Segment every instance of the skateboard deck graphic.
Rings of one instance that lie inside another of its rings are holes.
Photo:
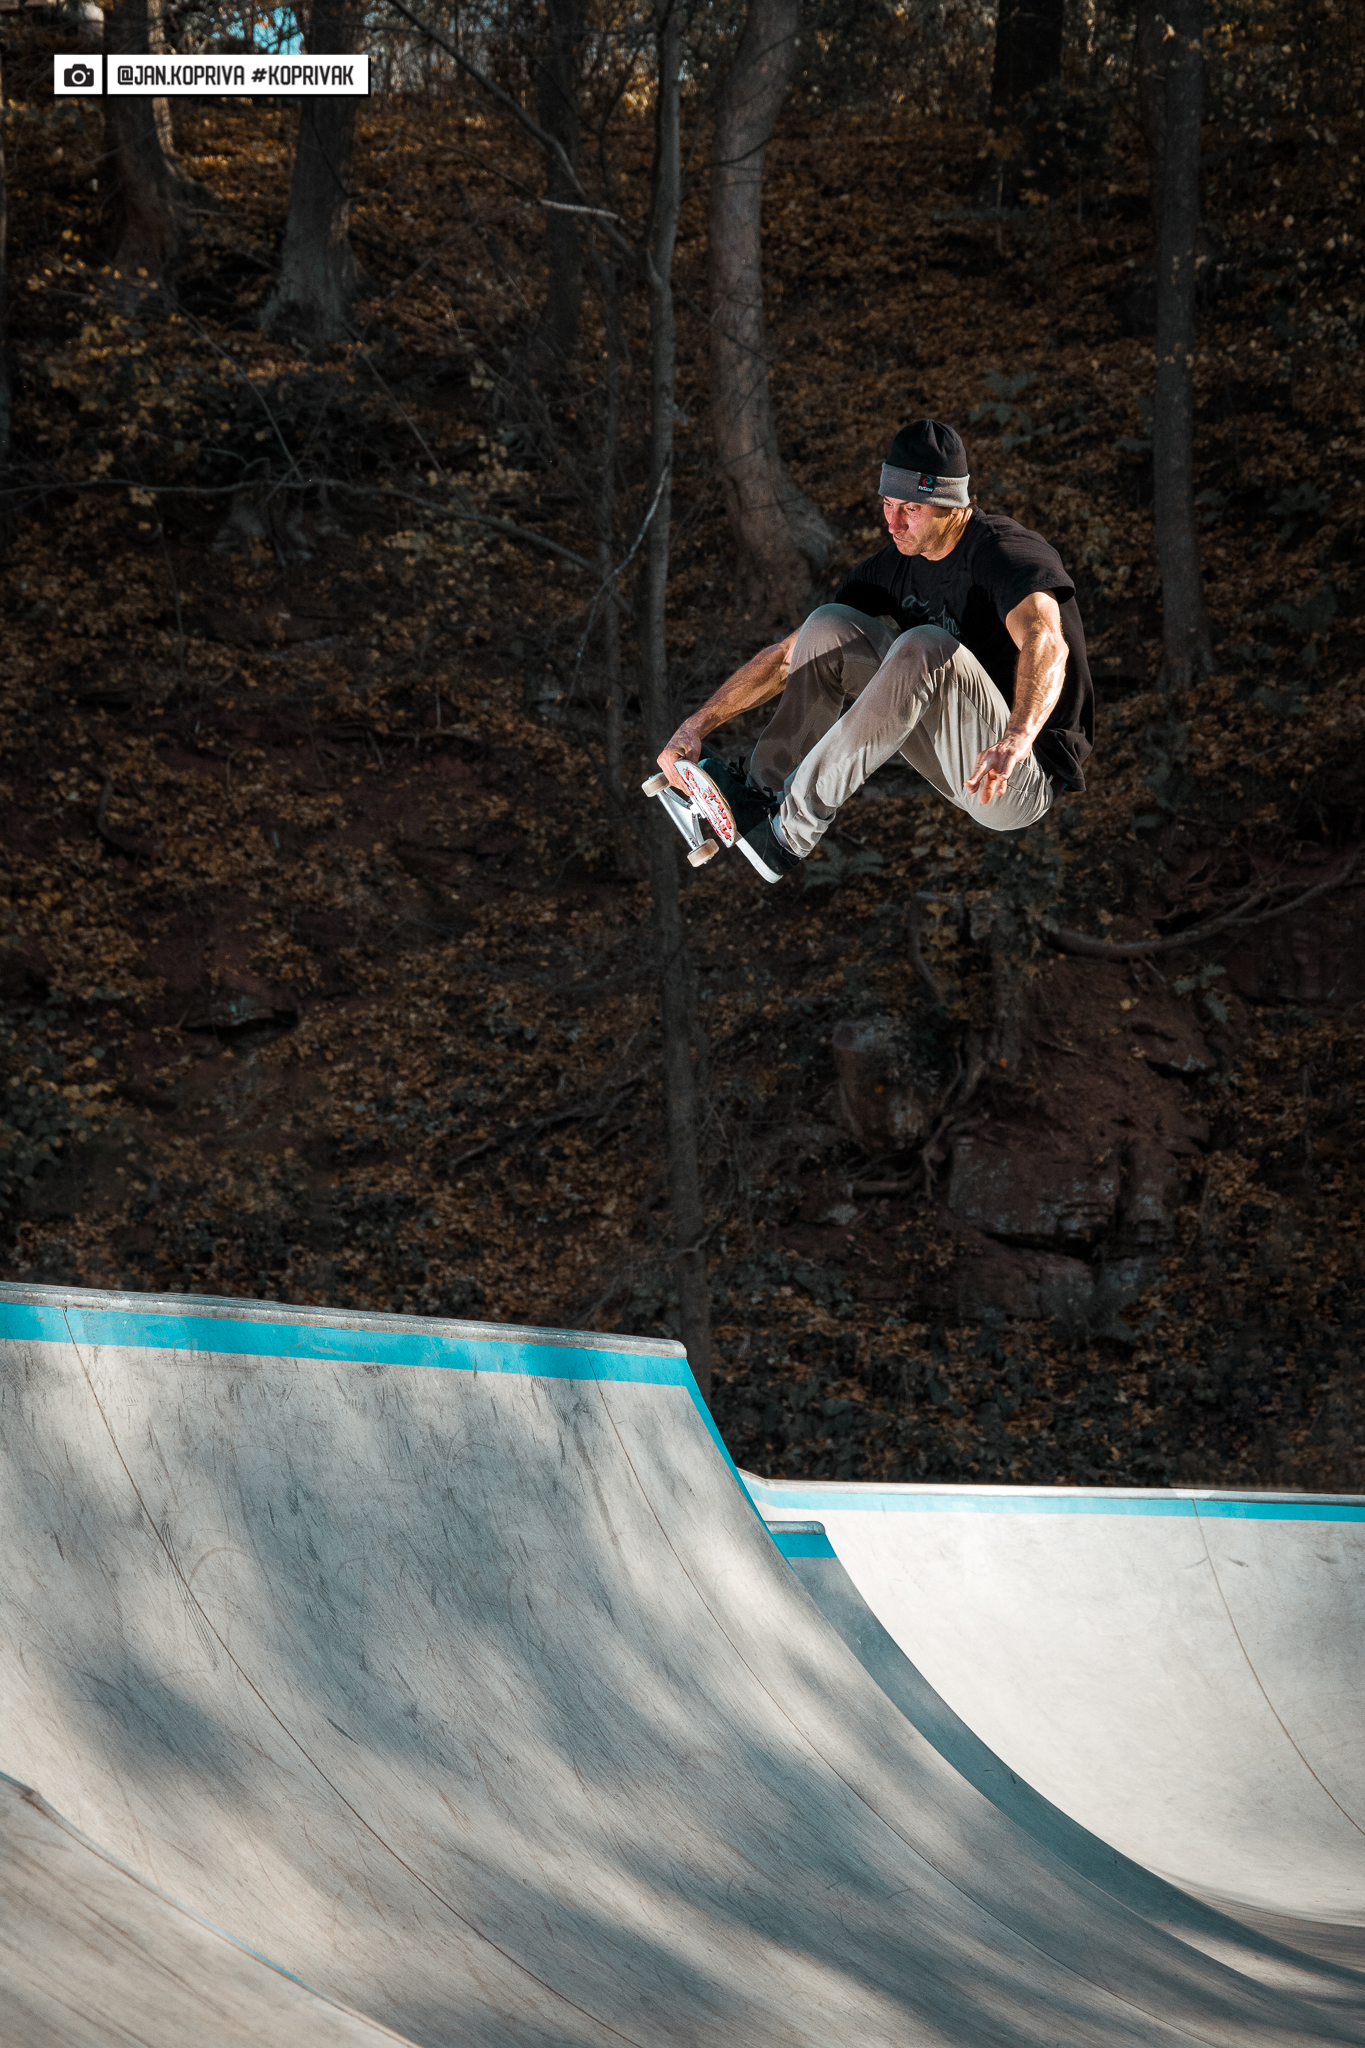
[[[644,794],[659,800],[688,845],[687,859],[692,866],[701,866],[720,850],[720,845],[733,846],[738,835],[735,819],[719,787],[705,770],[685,759],[676,763],[676,771],[686,786],[686,794],[674,788],[662,772],[647,778],[642,785]]]

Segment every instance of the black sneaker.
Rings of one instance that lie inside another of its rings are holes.
[[[740,839],[772,816],[782,800],[779,796],[771,796],[750,780],[741,769],[723,757],[702,755],[699,765],[717,786],[732,814]]]
[[[793,852],[777,838],[770,813],[740,836],[736,842],[738,849],[769,883],[776,883],[801,864],[801,857]]]

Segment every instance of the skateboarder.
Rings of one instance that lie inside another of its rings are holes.
[[[1041,535],[1002,515],[982,513],[970,506],[965,445],[953,427],[923,418],[900,429],[880,473],[880,494],[889,543],[846,576],[832,603],[817,608],[797,631],[750,659],[681,725],[657,758],[670,783],[681,789],[677,761],[699,762],[720,786],[735,816],[740,849],[764,878],[774,884],[812,852],[842,806],[897,751],[945,798],[996,832],[1023,828],[1043,817],[1059,790],[1084,788],[1082,765],[1093,743],[1093,693],[1075,590],[1056,551]],[[781,694],[779,705],[757,742],[746,773],[706,748],[707,737],[729,720]]]

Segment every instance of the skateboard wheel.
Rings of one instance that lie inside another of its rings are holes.
[[[709,839],[687,853],[688,864],[697,867],[703,865],[711,859],[719,850],[718,842]]]
[[[655,796],[669,786],[667,776],[662,773],[658,773],[644,780],[641,786],[643,793],[649,796]]]

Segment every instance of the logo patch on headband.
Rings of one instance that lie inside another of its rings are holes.
[[[917,488],[922,492],[931,493],[937,488],[937,478],[931,475],[921,475]]]

